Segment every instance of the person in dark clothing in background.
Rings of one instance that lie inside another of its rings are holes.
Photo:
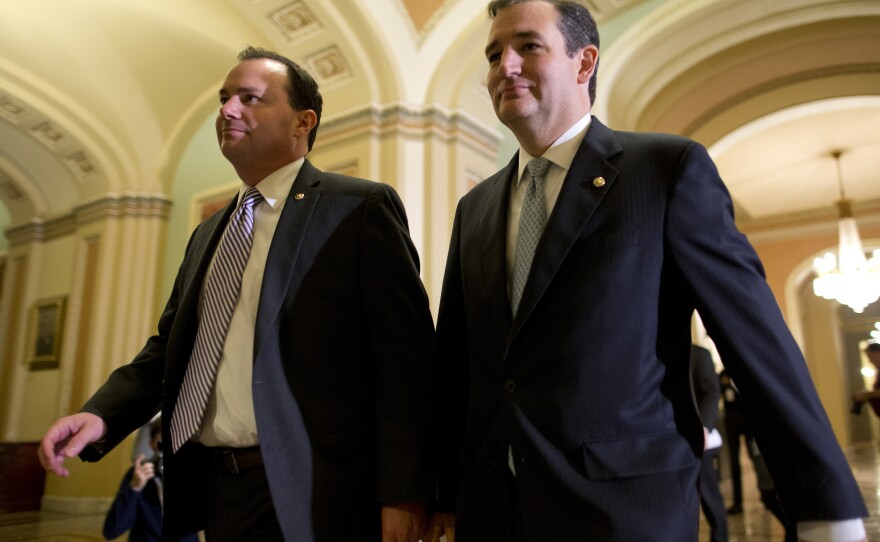
[[[705,446],[701,462],[700,481],[700,500],[702,509],[710,528],[712,542],[724,542],[728,541],[727,517],[719,487],[719,478],[715,463],[721,444],[721,439],[715,426],[717,420],[720,385],[709,350],[696,345],[691,345],[690,359],[694,396],[704,428],[704,438]]]
[[[135,458],[133,466],[126,472],[116,496],[108,512],[103,528],[103,535],[106,540],[113,540],[129,530],[129,542],[157,542],[161,540],[162,520],[162,471],[160,450],[161,432],[161,423],[158,418],[150,424],[150,446],[155,454],[148,460],[143,453]],[[195,534],[183,537],[182,542],[195,542],[199,540]]]
[[[740,456],[740,439],[741,435],[747,442],[753,437],[748,421],[739,401],[739,393],[726,370],[722,370],[719,376],[724,409],[725,435],[729,451],[729,461],[733,493],[733,505],[726,510],[729,515],[741,514],[743,510],[742,483]]]
[[[743,513],[742,502],[742,489],[740,459],[740,436],[744,437],[746,444],[746,450],[756,473],[756,480],[761,500],[765,508],[775,516],[785,530],[785,542],[798,542],[796,525],[784,513],[772,478],[739,403],[739,393],[726,371],[722,370],[719,377],[725,411],[725,430],[730,456],[730,467],[734,498],[733,505],[727,510],[728,514],[739,514]]]
[[[762,455],[754,438],[747,439],[747,451],[755,469],[757,484],[761,500],[767,510],[773,514],[782,525],[785,531],[784,542],[798,542],[797,529],[795,523],[788,518],[783,510],[772,478],[767,468]]]

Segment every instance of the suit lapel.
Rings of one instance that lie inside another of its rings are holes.
[[[622,150],[612,131],[603,125],[594,116],[590,127],[573,160],[543,235],[536,249],[532,267],[511,332],[511,338],[517,333],[542,296],[606,193],[611,189],[618,175],[618,169],[608,162],[608,158]],[[604,185],[596,186],[593,181],[599,177],[604,178]]]
[[[263,341],[270,333],[281,309],[294,277],[300,275],[294,272],[310,220],[320,198],[320,171],[305,160],[288,195],[271,244],[264,272],[254,338],[254,361],[258,357]]]
[[[173,364],[173,376],[168,384],[173,392],[170,396],[176,396],[188,365],[198,326],[198,308],[201,291],[210,263],[231,215],[237,204],[237,195],[222,212],[214,214],[198,227],[186,254],[187,266],[191,269],[183,282],[184,288],[180,295],[175,322],[184,322],[180,326],[180,339],[173,344],[180,349],[180,356],[169,356],[181,358],[185,362]]]
[[[480,260],[483,270],[484,279],[489,296],[490,306],[505,306],[508,322],[512,319],[507,284],[506,250],[507,246],[507,221],[511,182],[518,170],[518,153],[516,153],[508,166],[487,180],[487,193],[480,203],[482,210],[478,227],[476,231],[480,232]]]
[[[203,224],[204,234],[198,235],[190,248],[189,258],[193,261],[197,262],[194,274],[188,282],[188,287],[183,295],[181,305],[197,305],[200,294],[210,262],[229,221],[231,215],[237,205],[238,196],[235,196],[224,211],[211,217]]]

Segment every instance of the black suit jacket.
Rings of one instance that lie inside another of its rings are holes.
[[[448,435],[440,494],[446,506],[457,508],[460,540],[642,540],[696,540],[698,523],[697,476],[703,431],[690,392],[689,355],[691,315],[697,309],[740,390],[788,512],[798,519],[850,518],[867,514],[862,498],[821,406],[800,353],[785,324],[753,249],[735,226],[730,198],[703,146],[676,136],[611,131],[594,118],[569,170],[538,247],[516,318],[512,318],[506,289],[505,248],[509,187],[516,172],[517,158],[461,199],[455,218],[438,320],[444,390],[454,406],[446,413],[443,434]],[[513,480],[506,462],[510,445],[515,456],[516,476]]]
[[[382,184],[321,172],[305,161],[293,185],[273,237],[263,276],[254,342],[253,398],[260,445],[279,522],[287,540],[379,539],[380,503],[425,501],[430,493],[427,394],[436,356],[433,324],[419,273],[417,253],[409,237],[405,211],[394,190]],[[236,201],[204,222],[194,231],[155,336],[151,337],[132,363],[117,369],[82,409],[100,415],[108,424],[105,453],[161,409],[164,420],[170,420],[192,349],[196,330],[199,293],[210,261]],[[203,482],[190,445],[175,454],[165,453],[165,536],[170,539],[202,528]],[[82,456],[93,461],[101,456],[91,447]],[[163,442],[170,443],[169,423],[164,424]]]

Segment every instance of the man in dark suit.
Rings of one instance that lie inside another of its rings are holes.
[[[738,390],[726,370],[722,370],[719,377],[724,407],[724,421],[733,500],[732,504],[727,510],[728,514],[735,515],[743,513],[742,469],[740,458],[740,445],[743,440],[747,445],[753,439],[747,416],[743,409]]]
[[[740,391],[787,511],[800,521],[837,520],[854,529],[852,540],[863,539],[866,507],[816,394],[804,362],[767,285],[757,255],[734,225],[731,201],[704,147],[676,136],[615,132],[590,116],[598,57],[598,31],[586,8],[574,1],[503,0],[490,3],[491,28],[486,49],[488,90],[497,116],[514,133],[521,147],[508,166],[475,187],[459,203],[455,217],[438,319],[443,396],[450,399],[444,414],[440,506],[456,510],[456,537],[465,541],[644,540],[697,541],[699,505],[697,481],[704,433],[690,394],[689,355],[691,315],[697,309]],[[804,523],[802,538],[809,539],[814,523]]]
[[[710,542],[724,542],[728,541],[727,516],[723,499],[720,492],[718,472],[715,463],[721,444],[721,438],[716,428],[720,395],[720,384],[709,349],[691,344],[690,349],[690,360],[694,397],[704,430],[704,449],[702,455],[700,471],[700,501],[703,512],[710,527]]]
[[[435,366],[434,329],[401,201],[389,186],[319,171],[303,158],[312,147],[323,102],[312,77],[287,58],[259,48],[244,49],[221,87],[217,132],[221,150],[243,181],[238,198],[195,229],[158,328],[132,363],[118,368],[77,414],[60,419],[46,433],[38,453],[47,470],[66,477],[63,461],[78,454],[88,461],[97,460],[161,409],[165,446],[165,541],[204,529],[209,540],[288,540],[303,541],[376,540],[416,541],[424,524],[424,502],[433,493],[426,398]],[[207,408],[196,410],[194,434],[182,429],[192,417],[179,406],[199,388],[186,380],[197,365],[198,337],[214,337],[215,330],[202,325],[216,317],[214,286],[229,265],[217,256],[242,244],[217,245],[249,202],[253,201],[253,239],[225,337],[219,341],[219,366],[208,380]]]

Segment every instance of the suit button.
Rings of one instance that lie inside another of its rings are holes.
[[[505,388],[506,392],[511,394],[515,392],[517,388],[515,381],[511,379],[507,379],[505,383]]]

